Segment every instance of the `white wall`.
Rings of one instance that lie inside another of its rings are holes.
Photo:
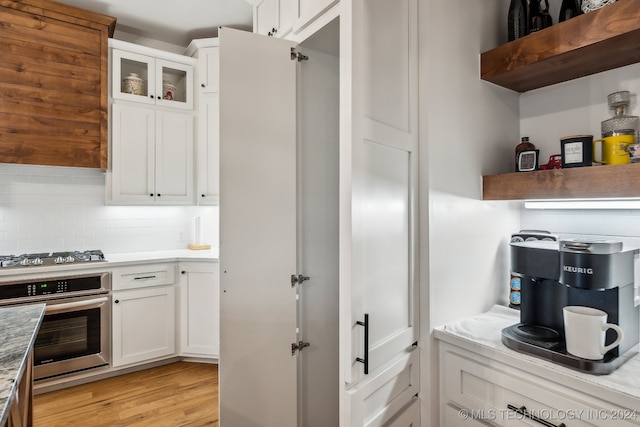
[[[91,169],[0,164],[0,255],[15,254],[34,252],[97,249],[110,253],[178,249],[184,248],[195,239],[195,217],[201,216],[204,242],[218,247],[218,208],[189,206],[182,207],[124,206],[105,206],[105,175],[100,171]]]
[[[593,134],[595,138],[600,135],[602,121],[611,118],[614,114],[608,109],[607,94],[623,90],[631,91],[631,107],[626,114],[640,116],[640,107],[638,101],[640,93],[640,63],[625,67],[609,71],[525,93],[520,97],[520,131],[523,136],[528,135],[536,146],[541,149],[541,158],[556,153],[560,153],[560,136],[576,134]],[[527,228],[547,229],[552,231],[585,234],[599,234],[640,237],[640,210],[566,210],[522,210],[522,227]]]
[[[498,301],[506,303],[508,292],[508,243],[511,233],[519,229],[520,214],[519,203],[482,201],[482,175],[503,172],[506,164],[513,165],[513,150],[519,139],[519,111],[518,94],[479,80],[480,53],[505,43],[508,0],[486,0],[479,2],[458,0],[420,2],[420,199],[420,223],[421,342],[424,347],[421,364],[421,380],[423,411],[422,425],[438,426],[438,385],[439,377],[437,347],[430,338],[431,328],[485,311]]]

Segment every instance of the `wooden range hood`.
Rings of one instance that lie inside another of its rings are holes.
[[[2,57],[0,64],[0,162],[26,164],[81,167],[106,169],[108,164],[108,38],[114,35],[115,18],[48,0],[1,0],[0,5],[0,53]]]

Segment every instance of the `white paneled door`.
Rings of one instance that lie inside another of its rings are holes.
[[[340,190],[340,294],[341,373],[343,384],[341,425],[364,426],[385,425],[401,416],[402,411],[416,411],[413,398],[419,391],[417,345],[418,335],[417,216],[418,149],[417,0],[342,0],[341,5],[340,82],[350,82],[341,86],[343,109],[341,113]]]

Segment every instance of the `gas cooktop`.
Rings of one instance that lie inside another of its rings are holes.
[[[85,251],[56,252],[15,255],[0,255],[0,268],[21,268],[39,266],[50,266],[89,262],[96,262],[105,261],[104,254],[99,250],[89,250]]]

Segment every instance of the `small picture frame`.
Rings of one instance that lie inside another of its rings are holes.
[[[561,138],[560,140],[561,146],[562,168],[566,168],[591,166],[593,153],[593,135],[575,135]]]
[[[523,151],[518,154],[517,165],[517,171],[519,172],[534,171],[538,169],[539,157],[539,150],[527,150]]]

